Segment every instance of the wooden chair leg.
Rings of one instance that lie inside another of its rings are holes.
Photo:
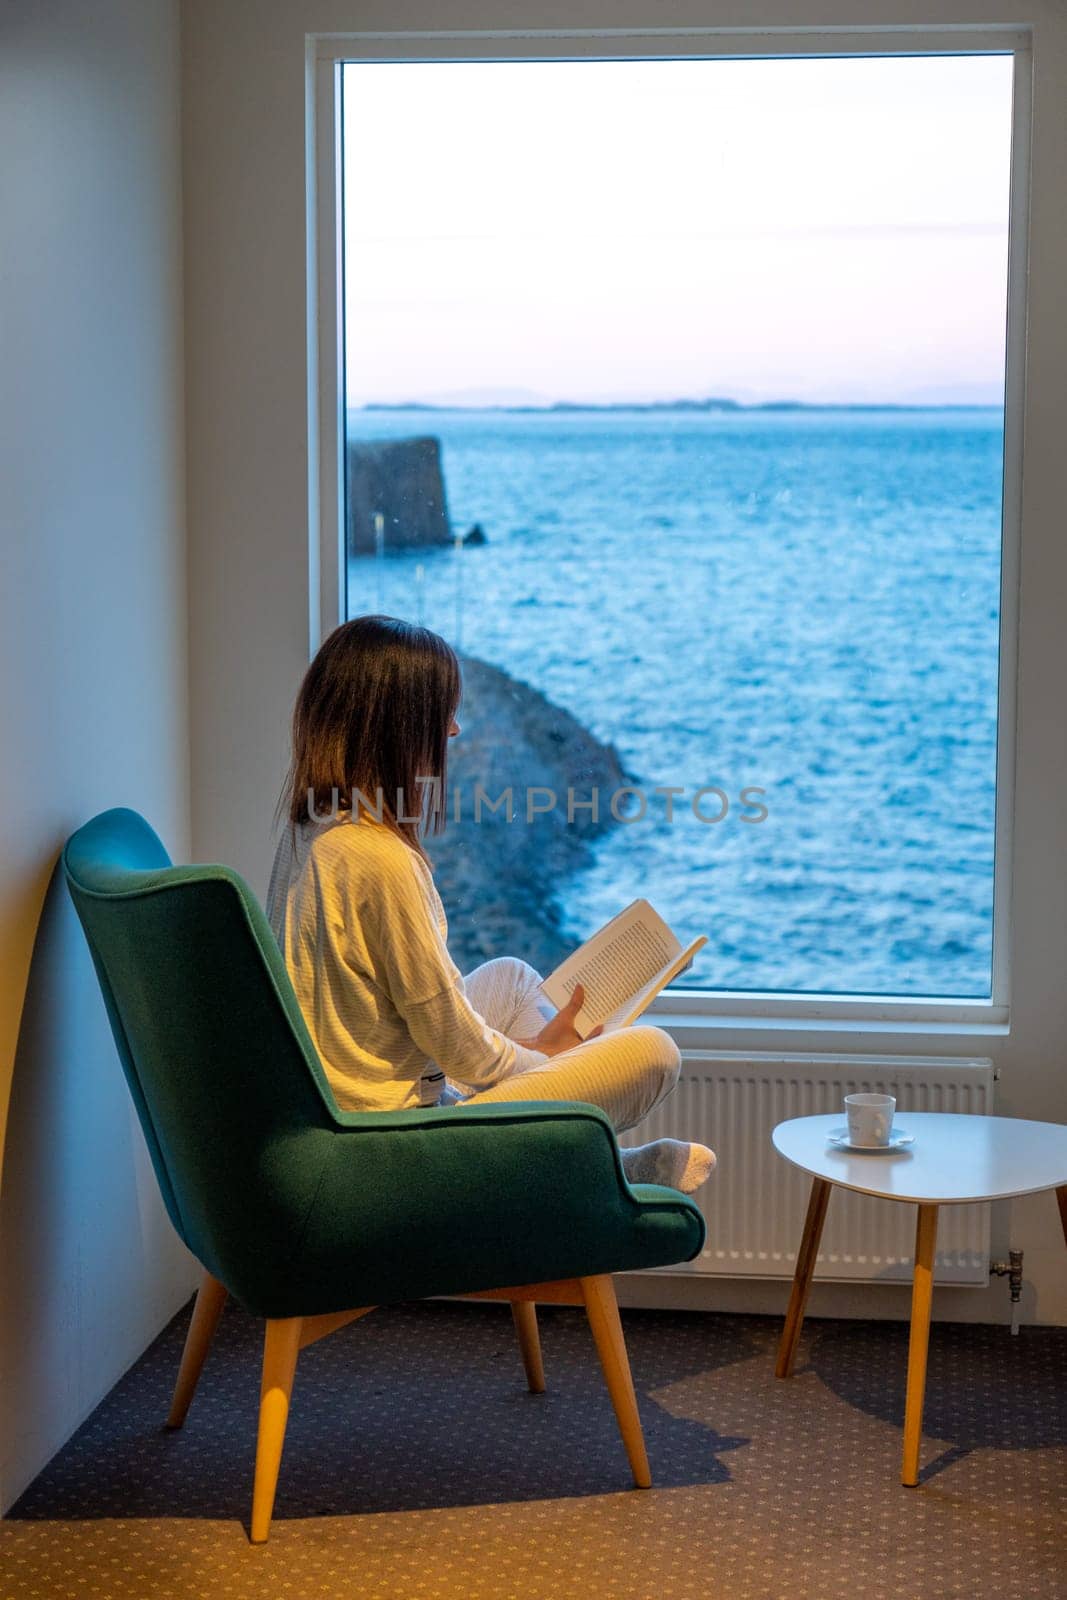
[[[530,1393],[543,1393],[546,1387],[541,1347],[538,1328],[535,1301],[511,1301],[511,1311],[519,1343],[521,1355]]]
[[[932,1303],[933,1272],[939,1209],[936,1205],[919,1205],[918,1211],[905,1413],[902,1482],[906,1486],[917,1486]]]
[[[628,1358],[612,1279],[608,1274],[579,1279],[589,1321],[636,1487],[651,1487],[651,1476]]]
[[[209,1273],[205,1272],[197,1297],[188,1331],[166,1426],[175,1429],[182,1426],[191,1402],[227,1296],[227,1290]]]
[[[1065,1244],[1067,1244],[1067,1186],[1061,1186],[1056,1191],[1056,1195],[1058,1203],[1061,1223],[1064,1236]]]
[[[300,1343],[303,1318],[269,1319],[266,1323],[251,1523],[251,1539],[253,1543],[265,1542],[269,1534],[292,1389]]]
[[[831,1182],[817,1177],[813,1180],[802,1238],[798,1253],[791,1295],[779,1346],[776,1364],[776,1377],[787,1378],[791,1376],[804,1319],[806,1305],[815,1267],[831,1189]]]

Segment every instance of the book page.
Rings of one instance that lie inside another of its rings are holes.
[[[670,983],[692,964],[693,957],[708,942],[707,935],[702,935],[697,938],[635,994],[626,1001],[610,1016],[604,1022],[604,1033],[633,1023],[647,1008],[655,997]]]
[[[677,957],[683,947],[647,900],[637,900],[614,918],[550,975],[543,983],[544,992],[557,1008],[565,1004],[578,981],[585,987],[585,1002],[576,1020],[577,1030],[584,1038],[592,1028],[609,1017],[646,986]]]

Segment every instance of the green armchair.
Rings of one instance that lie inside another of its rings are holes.
[[[242,877],[223,865],[174,866],[153,828],[135,812],[121,807],[99,814],[70,837],[62,854],[66,879],[85,932],[120,1056],[171,1222],[205,1272],[190,1325],[169,1419],[176,1428],[184,1420],[227,1294],[266,1322],[251,1531],[254,1543],[268,1537],[298,1351],[379,1305],[441,1294],[510,1300],[529,1387],[544,1389],[535,1302],[585,1304],[635,1482],[648,1487],[649,1470],[610,1272],[691,1260],[703,1245],[705,1229],[698,1207],[673,1189],[626,1183],[612,1127],[600,1109],[581,1103],[532,1102],[360,1114],[337,1109],[265,914]]]

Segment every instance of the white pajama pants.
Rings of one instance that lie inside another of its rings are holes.
[[[680,1054],[669,1034],[654,1026],[638,1024],[589,1039],[552,1057],[544,1063],[515,1074],[483,1091],[450,1080],[445,1099],[470,1098],[482,1103],[528,1100],[568,1100],[590,1102],[604,1109],[619,1134],[633,1128],[674,1089],[679,1074]],[[470,1003],[492,1027],[513,1039],[533,1039],[555,1011],[540,991],[541,977],[529,964],[516,958],[507,957],[486,961],[463,979]]]

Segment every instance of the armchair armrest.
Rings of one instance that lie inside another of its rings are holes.
[[[601,1110],[585,1103],[529,1101],[384,1113],[335,1113],[329,1149],[300,1243],[283,1272],[284,1294],[302,1314],[660,1265],[693,1257],[703,1244],[704,1223],[695,1205],[674,1190],[626,1184],[611,1123]],[[274,1316],[298,1312],[272,1309]]]
[[[611,1178],[629,1192],[612,1123],[601,1107],[585,1102],[532,1100],[480,1105],[475,1101],[447,1107],[428,1107],[396,1112],[368,1113],[335,1110],[332,1117],[338,1129],[363,1138],[372,1133],[439,1135],[449,1139],[457,1127],[475,1128],[487,1133],[507,1128],[520,1130],[520,1136],[536,1133],[543,1150],[551,1147],[553,1126],[562,1138],[564,1128],[569,1129],[569,1138],[582,1144],[584,1161],[592,1163],[586,1181],[605,1181]],[[464,1172],[465,1182],[474,1175]]]

